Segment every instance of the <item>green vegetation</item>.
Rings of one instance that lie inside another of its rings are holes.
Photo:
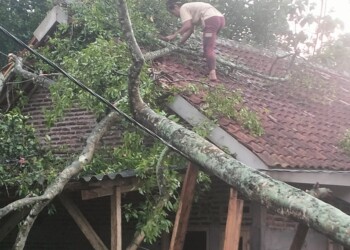
[[[21,115],[18,110],[14,110],[6,114],[0,114],[0,186],[12,187],[16,185],[19,196],[32,195],[37,195],[57,174],[63,167],[63,162],[52,155],[49,150],[43,149],[37,141],[33,127],[27,124],[28,117]]]
[[[46,0],[27,0],[23,1],[5,0],[0,0],[0,6],[1,26],[2,26],[9,31],[14,34],[23,41],[28,42],[32,37],[33,32],[44,18],[47,12],[51,7],[50,1]],[[5,39],[3,36],[0,40],[0,52],[4,53],[5,55],[0,54],[0,69],[7,63],[7,58],[4,56],[11,53],[13,53],[22,49],[10,39]]]
[[[341,142],[339,143],[341,148],[348,154],[350,154],[350,130],[348,129],[347,129],[344,134],[343,138],[339,141]]]
[[[46,46],[40,49],[43,54],[57,63],[90,88],[111,102],[116,102],[119,109],[130,114],[128,99],[127,78],[128,68],[131,63],[127,46],[121,37],[116,7],[110,0],[94,0],[70,5],[68,10],[72,21],[69,26],[62,25]],[[147,241],[154,242],[161,232],[168,230],[171,224],[166,215],[176,208],[176,191],[180,184],[178,173],[172,170],[170,166],[184,166],[184,159],[173,153],[162,158],[163,145],[155,142],[140,132],[136,132],[128,124],[121,122],[120,126],[124,128],[122,146],[113,148],[102,148],[98,150],[91,164],[86,167],[84,174],[95,174],[116,172],[131,168],[135,170],[136,174],[143,182],[138,191],[145,197],[145,202],[136,207],[127,203],[124,208],[126,219],[137,219],[137,228],[144,231]],[[9,113],[0,115],[0,186],[19,186],[19,195],[38,194],[64,166],[61,160],[55,158],[48,149],[42,149],[36,138],[33,128],[26,123],[28,117],[23,117],[17,109]],[[227,27],[223,32],[225,37],[253,42],[266,46],[275,45],[284,37],[288,37],[284,42],[288,48],[296,48],[302,39],[289,31],[286,16],[295,10],[306,5],[306,1],[296,1],[299,6],[289,5],[290,1],[234,1],[235,5],[223,0],[211,0],[212,3],[225,13],[227,20]],[[165,11],[165,1],[149,0],[130,0],[128,2],[136,38],[143,48],[150,50],[156,49],[158,45],[152,37],[156,38],[160,34],[168,34],[179,26],[179,22]],[[263,129],[256,113],[246,107],[240,90],[228,90],[220,85],[206,94],[206,105],[201,109],[214,121],[224,116],[235,120],[254,135],[259,136],[263,134]],[[97,117],[103,117],[108,112],[105,107],[93,97],[80,89],[63,77],[58,77],[55,84],[50,89],[54,104],[53,110],[46,111],[47,124],[51,126],[64,115],[64,111],[77,103],[94,112]],[[7,16],[5,28],[12,26],[9,30],[26,42],[47,11],[47,1],[0,1],[4,7],[0,13],[1,17]],[[143,99],[156,110],[162,110],[159,106],[159,97],[163,95],[150,77],[146,65],[141,75]],[[159,212],[157,218],[152,217],[152,209],[158,201],[156,167],[159,160],[162,161],[166,188],[171,196],[164,209]],[[205,191],[211,179],[202,172],[198,180]],[[213,124],[205,124],[194,129],[205,137]],[[35,68],[47,74],[53,70],[41,62],[36,62]],[[10,41],[3,45],[1,39],[0,46],[8,52],[15,50]],[[307,88],[309,81],[304,76],[303,81],[295,80]],[[199,91],[193,84],[188,91]],[[150,225],[146,223],[151,217],[153,221]],[[348,138],[342,144],[350,144]]]
[[[226,117],[235,120],[241,124],[245,128],[249,130],[253,135],[260,136],[263,134],[263,129],[261,124],[256,113],[252,111],[244,105],[244,101],[240,90],[229,90],[223,86],[219,85],[209,91],[205,97],[206,103],[205,107],[202,107],[204,113],[213,119],[216,119],[222,117]]]

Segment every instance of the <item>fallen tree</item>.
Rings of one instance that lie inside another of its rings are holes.
[[[206,171],[216,176],[222,180],[236,188],[247,199],[257,201],[268,208],[273,210],[283,216],[288,216],[298,221],[302,221],[310,227],[326,235],[330,238],[346,246],[350,246],[350,217],[341,211],[315,198],[308,194],[285,183],[275,180],[268,176],[243,164],[221,150],[195,133],[164,117],[159,115],[151,109],[144,103],[140,94],[139,87],[140,82],[138,78],[144,63],[144,58],[135,38],[133,32],[126,4],[124,0],[118,0],[118,6],[119,16],[124,35],[128,43],[132,56],[133,64],[129,70],[129,87],[130,105],[136,119],[152,130],[187,155],[189,159]]]
[[[136,119],[184,153],[188,158],[199,166],[205,171],[211,173],[237,189],[247,199],[256,201],[284,216],[289,216],[304,223],[334,240],[350,247],[350,217],[333,207],[319,200],[300,190],[273,179],[268,176],[241,163],[215,146],[193,132],[159,115],[146,105],[141,96],[139,86],[139,75],[145,59],[140,50],[133,34],[126,5],[124,0],[118,0],[119,17],[124,31],[125,38],[128,42],[133,61],[129,71],[129,87],[130,105]],[[23,249],[30,229],[39,213],[51,200],[61,192],[70,178],[83,170],[83,166],[90,161],[94,151],[94,147],[112,120],[109,116],[116,116],[113,112],[99,124],[91,135],[81,156],[64,170],[53,184],[49,186],[42,196],[23,199],[10,204],[0,210],[0,218],[4,216],[9,212],[25,206],[33,206],[31,212],[22,225],[17,238],[16,249]],[[164,54],[169,52],[173,49],[163,49]],[[149,58],[153,58],[154,54],[148,54]]]

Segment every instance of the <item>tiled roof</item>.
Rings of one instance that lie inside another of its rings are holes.
[[[339,142],[344,136],[346,129],[350,128],[350,79],[331,71],[304,63],[298,60],[292,71],[297,72],[298,78],[294,77],[289,81],[271,81],[245,73],[239,70],[234,70],[229,77],[219,74],[219,82],[213,85],[217,86],[220,82],[228,89],[240,89],[244,98],[245,105],[257,113],[261,121],[264,131],[263,136],[254,136],[235,121],[224,117],[219,120],[220,126],[259,157],[271,168],[350,170],[350,157],[339,146]],[[243,47],[220,44],[218,48],[218,53],[221,57],[234,63],[243,65],[267,76],[272,71],[272,76],[284,78],[291,58],[279,59],[271,71],[271,66],[275,60],[271,55]],[[194,58],[185,60],[175,56],[169,56],[154,64],[158,71],[165,73],[167,79],[160,78],[161,81],[180,86],[190,83],[195,84],[201,84],[200,81],[212,85],[205,80],[205,63],[203,59]],[[199,109],[204,103],[203,92],[193,94],[184,94],[185,98],[193,105]],[[197,79],[196,83],[193,79]]]

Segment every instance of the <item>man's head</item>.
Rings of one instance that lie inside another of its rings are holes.
[[[167,4],[167,10],[174,15],[178,17],[180,16],[180,8],[182,4],[181,2],[171,1],[173,0],[168,0],[166,6]]]

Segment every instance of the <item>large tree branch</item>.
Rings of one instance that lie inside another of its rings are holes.
[[[68,183],[71,178],[75,176],[82,171],[84,166],[91,161],[97,145],[100,140],[105,133],[117,119],[118,117],[117,113],[112,112],[99,122],[90,134],[87,140],[86,145],[82,151],[78,159],[73,162],[61,172],[55,180],[44,192],[43,197],[48,197],[49,199],[43,202],[36,203],[30,212],[26,219],[21,226],[18,234],[14,248],[17,249],[23,249],[25,245],[26,240],[31,228],[40,212],[50,203],[52,199],[62,192],[64,186]]]
[[[105,133],[117,119],[118,115],[113,111],[97,124],[96,126],[90,134],[88,138],[85,146],[77,160],[74,161],[61,172],[55,180],[45,191],[43,195],[37,197],[20,199],[14,202],[1,209],[0,210],[0,219],[10,212],[21,208],[24,206],[32,205],[36,203],[31,210],[29,214],[21,226],[14,247],[16,249],[23,249],[30,230],[37,217],[42,210],[44,208],[49,204],[54,197],[61,193],[64,187],[69,181],[73,177],[82,171],[84,166],[91,161],[97,145],[100,140]]]
[[[97,144],[100,140],[103,135],[108,129],[117,119],[118,115],[114,112],[112,112],[103,119],[93,130],[87,140],[86,145],[82,151],[78,159],[74,161],[61,172],[55,180],[45,191],[42,196],[34,197],[29,197],[17,200],[0,209],[0,219],[12,211],[17,210],[25,206],[29,206],[39,201],[44,201],[51,200],[58,194],[62,191],[65,185],[72,177],[76,175],[82,171],[84,166],[91,161],[95,148]]]
[[[134,38],[132,38],[132,31],[126,5],[124,0],[118,0],[119,5],[118,8],[124,35],[129,45],[129,48],[133,56],[134,65],[130,69],[129,90],[131,107],[135,116],[139,121],[147,126],[157,134],[188,156],[193,162],[235,188],[248,199],[253,201],[257,201],[283,216],[288,216],[304,223],[334,240],[346,246],[350,246],[350,217],[339,210],[325,203],[298,189],[279,181],[273,179],[267,175],[245,165],[224,152],[211,143],[194,133],[156,113],[143,102],[138,89],[139,85],[138,75],[142,64],[142,55]]]
[[[17,56],[13,54],[9,54],[9,60],[12,62],[14,62],[14,72],[26,79],[31,79],[33,82],[46,87],[50,85],[55,83],[54,81],[50,79],[25,70],[23,68],[23,63],[22,58],[18,57]]]

